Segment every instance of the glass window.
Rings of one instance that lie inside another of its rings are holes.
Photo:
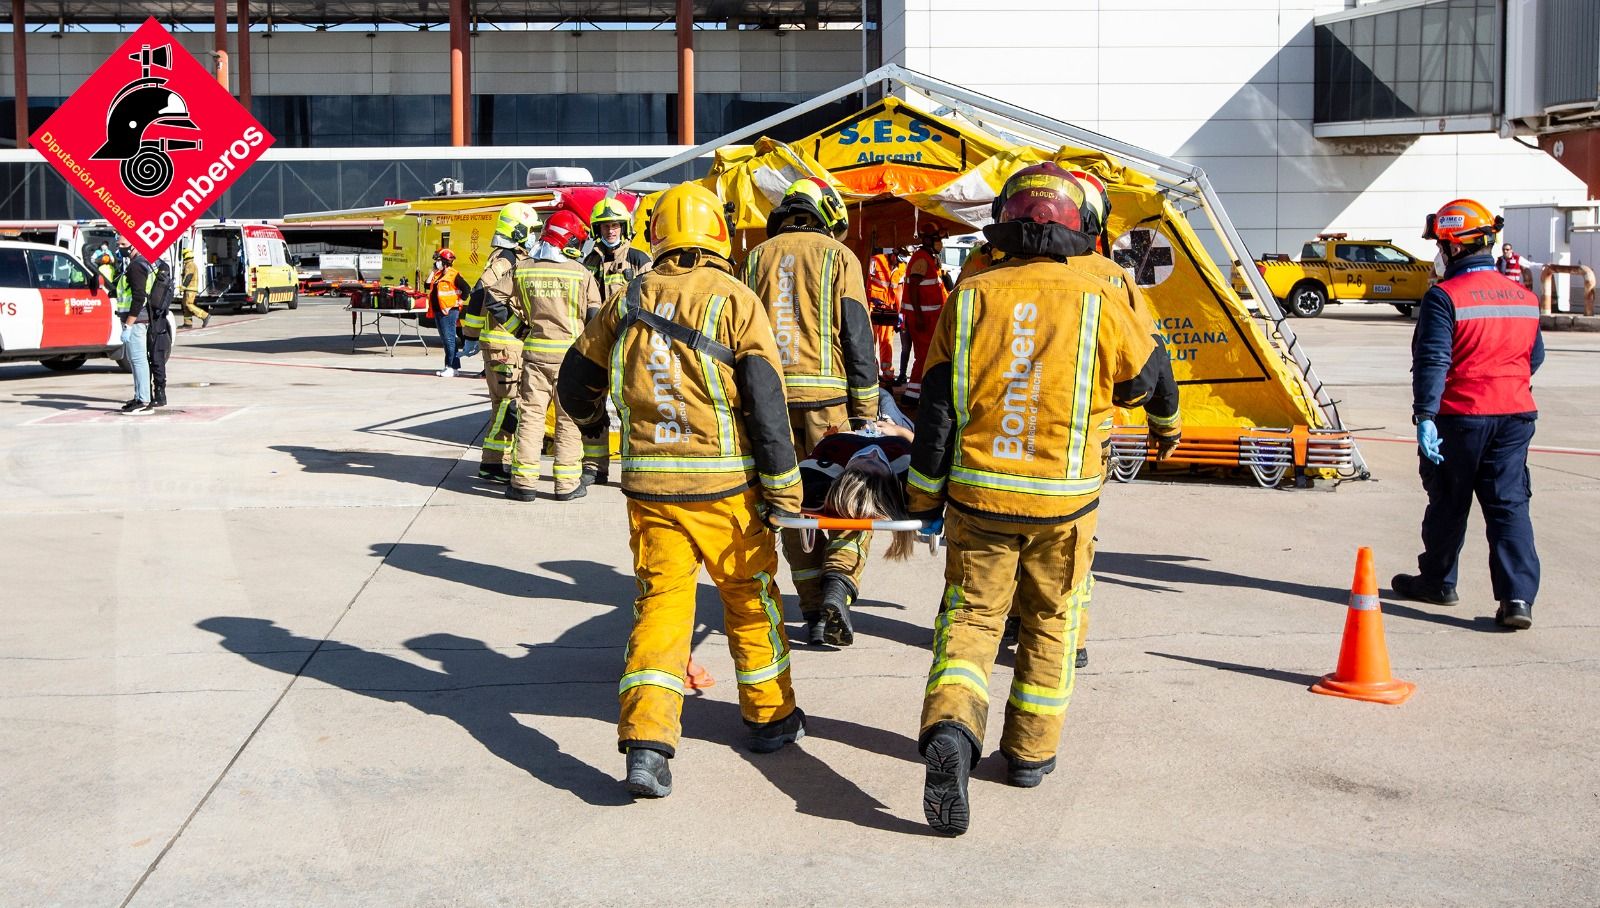
[[[1372,246],[1374,261],[1387,264],[1408,264],[1415,261],[1410,255],[1396,248],[1387,246]]]
[[[28,276],[28,270],[23,250],[16,248],[0,248],[0,288],[11,289],[27,288],[31,286],[31,282]]]
[[[1325,258],[1325,244],[1320,242],[1314,243],[1307,243],[1303,245],[1301,256],[1301,260],[1321,260]]]
[[[38,289],[80,289],[86,287],[88,282],[87,272],[68,253],[37,250],[28,250],[34,287]]]
[[[1356,245],[1343,244],[1335,246],[1335,259],[1355,263],[1363,263],[1372,261],[1370,247]]]
[[[1398,42],[1407,45],[1417,45],[1421,43],[1421,9],[1416,7],[1399,11],[1395,14],[1398,18]]]

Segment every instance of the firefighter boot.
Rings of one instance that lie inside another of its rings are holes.
[[[1086,667],[1088,663],[1088,655],[1086,646],[1080,646],[1076,651],[1074,664],[1076,669],[1081,669]]]
[[[924,792],[923,796],[925,817],[935,831],[948,836],[956,836],[965,832],[969,825],[968,780],[975,761],[977,745],[965,728],[955,722],[940,722],[933,726],[922,744],[921,751],[926,767]]]
[[[609,462],[595,463],[591,462],[584,464],[580,484],[586,487],[592,485],[609,485]]]
[[[1057,762],[1054,756],[1044,761],[1036,762],[1024,761],[1005,754],[1008,766],[1007,783],[1015,787],[1031,788],[1040,785],[1044,776],[1054,771]]]
[[[805,736],[805,715],[801,709],[797,707],[782,719],[760,724],[746,722],[751,731],[749,746],[752,751],[758,753],[769,753],[777,751],[787,744],[794,743]]]
[[[511,478],[509,473],[500,463],[481,463],[477,475],[479,479],[493,483],[502,484],[509,484]]]
[[[823,599],[822,608],[823,634],[826,643],[842,647],[853,644],[853,628],[850,615],[850,605],[857,592],[849,578],[841,574],[827,573],[822,579]]]
[[[505,495],[509,500],[521,502],[533,502],[537,500],[537,496],[535,490],[531,489],[525,489],[512,485],[508,485],[505,491]]]
[[[634,747],[627,750],[625,786],[630,793],[638,797],[659,798],[668,796],[672,789],[671,774],[667,755],[658,750],[641,747]]]
[[[1507,600],[1500,602],[1495,621],[1498,626],[1514,629],[1527,629],[1532,627],[1532,608],[1530,603],[1520,600]]]
[[[826,642],[824,621],[822,612],[803,612],[804,627],[803,636],[806,644],[812,646],[823,646]]]

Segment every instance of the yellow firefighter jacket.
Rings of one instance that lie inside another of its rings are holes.
[[[1065,263],[1074,269],[1100,278],[1110,285],[1115,296],[1125,296],[1139,326],[1151,331],[1160,362],[1157,368],[1156,384],[1144,406],[1147,422],[1152,433],[1163,436],[1177,436],[1181,434],[1181,422],[1179,393],[1170,365],[1170,358],[1163,341],[1155,331],[1155,316],[1131,275],[1113,260],[1096,252],[1068,258]]]
[[[200,282],[198,268],[193,256],[182,259],[181,278],[179,290],[180,296],[191,294],[198,294],[200,289]]]
[[[945,306],[932,338],[908,480],[909,510],[920,517],[937,513],[946,500],[958,510],[996,519],[1050,524],[1075,519],[1096,507],[1104,474],[1100,452],[1113,406],[1142,405],[1154,384],[1151,362],[1157,353],[1147,325],[1139,323],[1126,299],[1109,299],[1110,284],[1047,258],[1009,258],[963,281]]]
[[[468,338],[477,338],[489,345],[521,346],[521,342],[515,334],[522,324],[512,309],[515,294],[514,271],[520,251],[506,248],[495,248],[470,296],[461,320],[462,333]]]
[[[622,288],[635,277],[650,270],[652,266],[649,256],[625,241],[610,250],[597,241],[592,249],[582,262],[595,276],[602,286],[602,291],[607,298]]]
[[[591,311],[599,308],[602,302],[598,285],[588,269],[572,259],[540,260],[525,256],[518,260],[514,272],[516,298],[515,313],[523,326],[523,351],[537,360],[559,363],[583,329]]]
[[[725,262],[690,251],[663,259],[609,301],[591,321],[565,358],[557,384],[561,403],[590,440],[606,429],[604,395],[607,389],[620,420],[623,492],[631,498],[673,502],[714,500],[737,494],[755,484],[771,509],[790,515],[800,511],[801,485],[783,391],[778,353],[764,308],[754,294],[731,275]],[[678,325],[679,334],[699,333],[688,343],[629,315],[629,310],[642,310]]]
[[[787,230],[753,248],[746,262],[745,281],[764,303],[774,331],[789,403],[793,408],[812,409],[848,402],[850,417],[876,418],[878,410],[878,372],[872,328],[860,263],[850,249],[820,230],[800,228]]]

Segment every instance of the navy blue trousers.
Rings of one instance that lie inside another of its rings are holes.
[[[1496,601],[1521,600],[1533,604],[1538,590],[1540,569],[1529,510],[1531,484],[1526,462],[1528,448],[1536,426],[1532,415],[1439,416],[1436,420],[1444,463],[1436,465],[1419,454],[1421,481],[1430,499],[1422,523],[1423,552],[1418,558],[1419,573],[1426,586],[1456,586],[1460,553],[1465,537],[1472,500],[1476,496],[1485,520],[1493,594]]]

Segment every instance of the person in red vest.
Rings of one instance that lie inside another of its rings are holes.
[[[891,386],[894,380],[893,336],[900,323],[901,291],[894,274],[896,267],[893,249],[884,249],[870,258],[866,282],[866,287],[878,358],[881,384]]]
[[[943,268],[941,257],[943,232],[933,224],[926,224],[917,232],[922,244],[912,255],[907,266],[902,304],[902,310],[914,357],[910,375],[905,386],[904,403],[910,407],[920,404],[922,376],[931,341],[951,283]]]
[[[1509,629],[1529,629],[1541,574],[1529,511],[1531,488],[1526,462],[1537,414],[1530,381],[1544,359],[1538,297],[1497,272],[1490,252],[1504,221],[1476,201],[1458,198],[1427,217],[1424,238],[1437,241],[1445,267],[1444,278],[1423,297],[1412,342],[1413,416],[1420,451],[1419,468],[1428,503],[1422,523],[1423,553],[1418,556],[1418,573],[1395,575],[1391,588],[1400,597],[1445,605],[1455,604],[1458,563],[1474,495],[1478,498],[1486,526],[1492,591],[1499,604],[1495,623]]]
[[[1515,283],[1522,284],[1522,259],[1515,251],[1511,244],[1505,243],[1502,249],[1502,255],[1496,262],[1497,270]]]

